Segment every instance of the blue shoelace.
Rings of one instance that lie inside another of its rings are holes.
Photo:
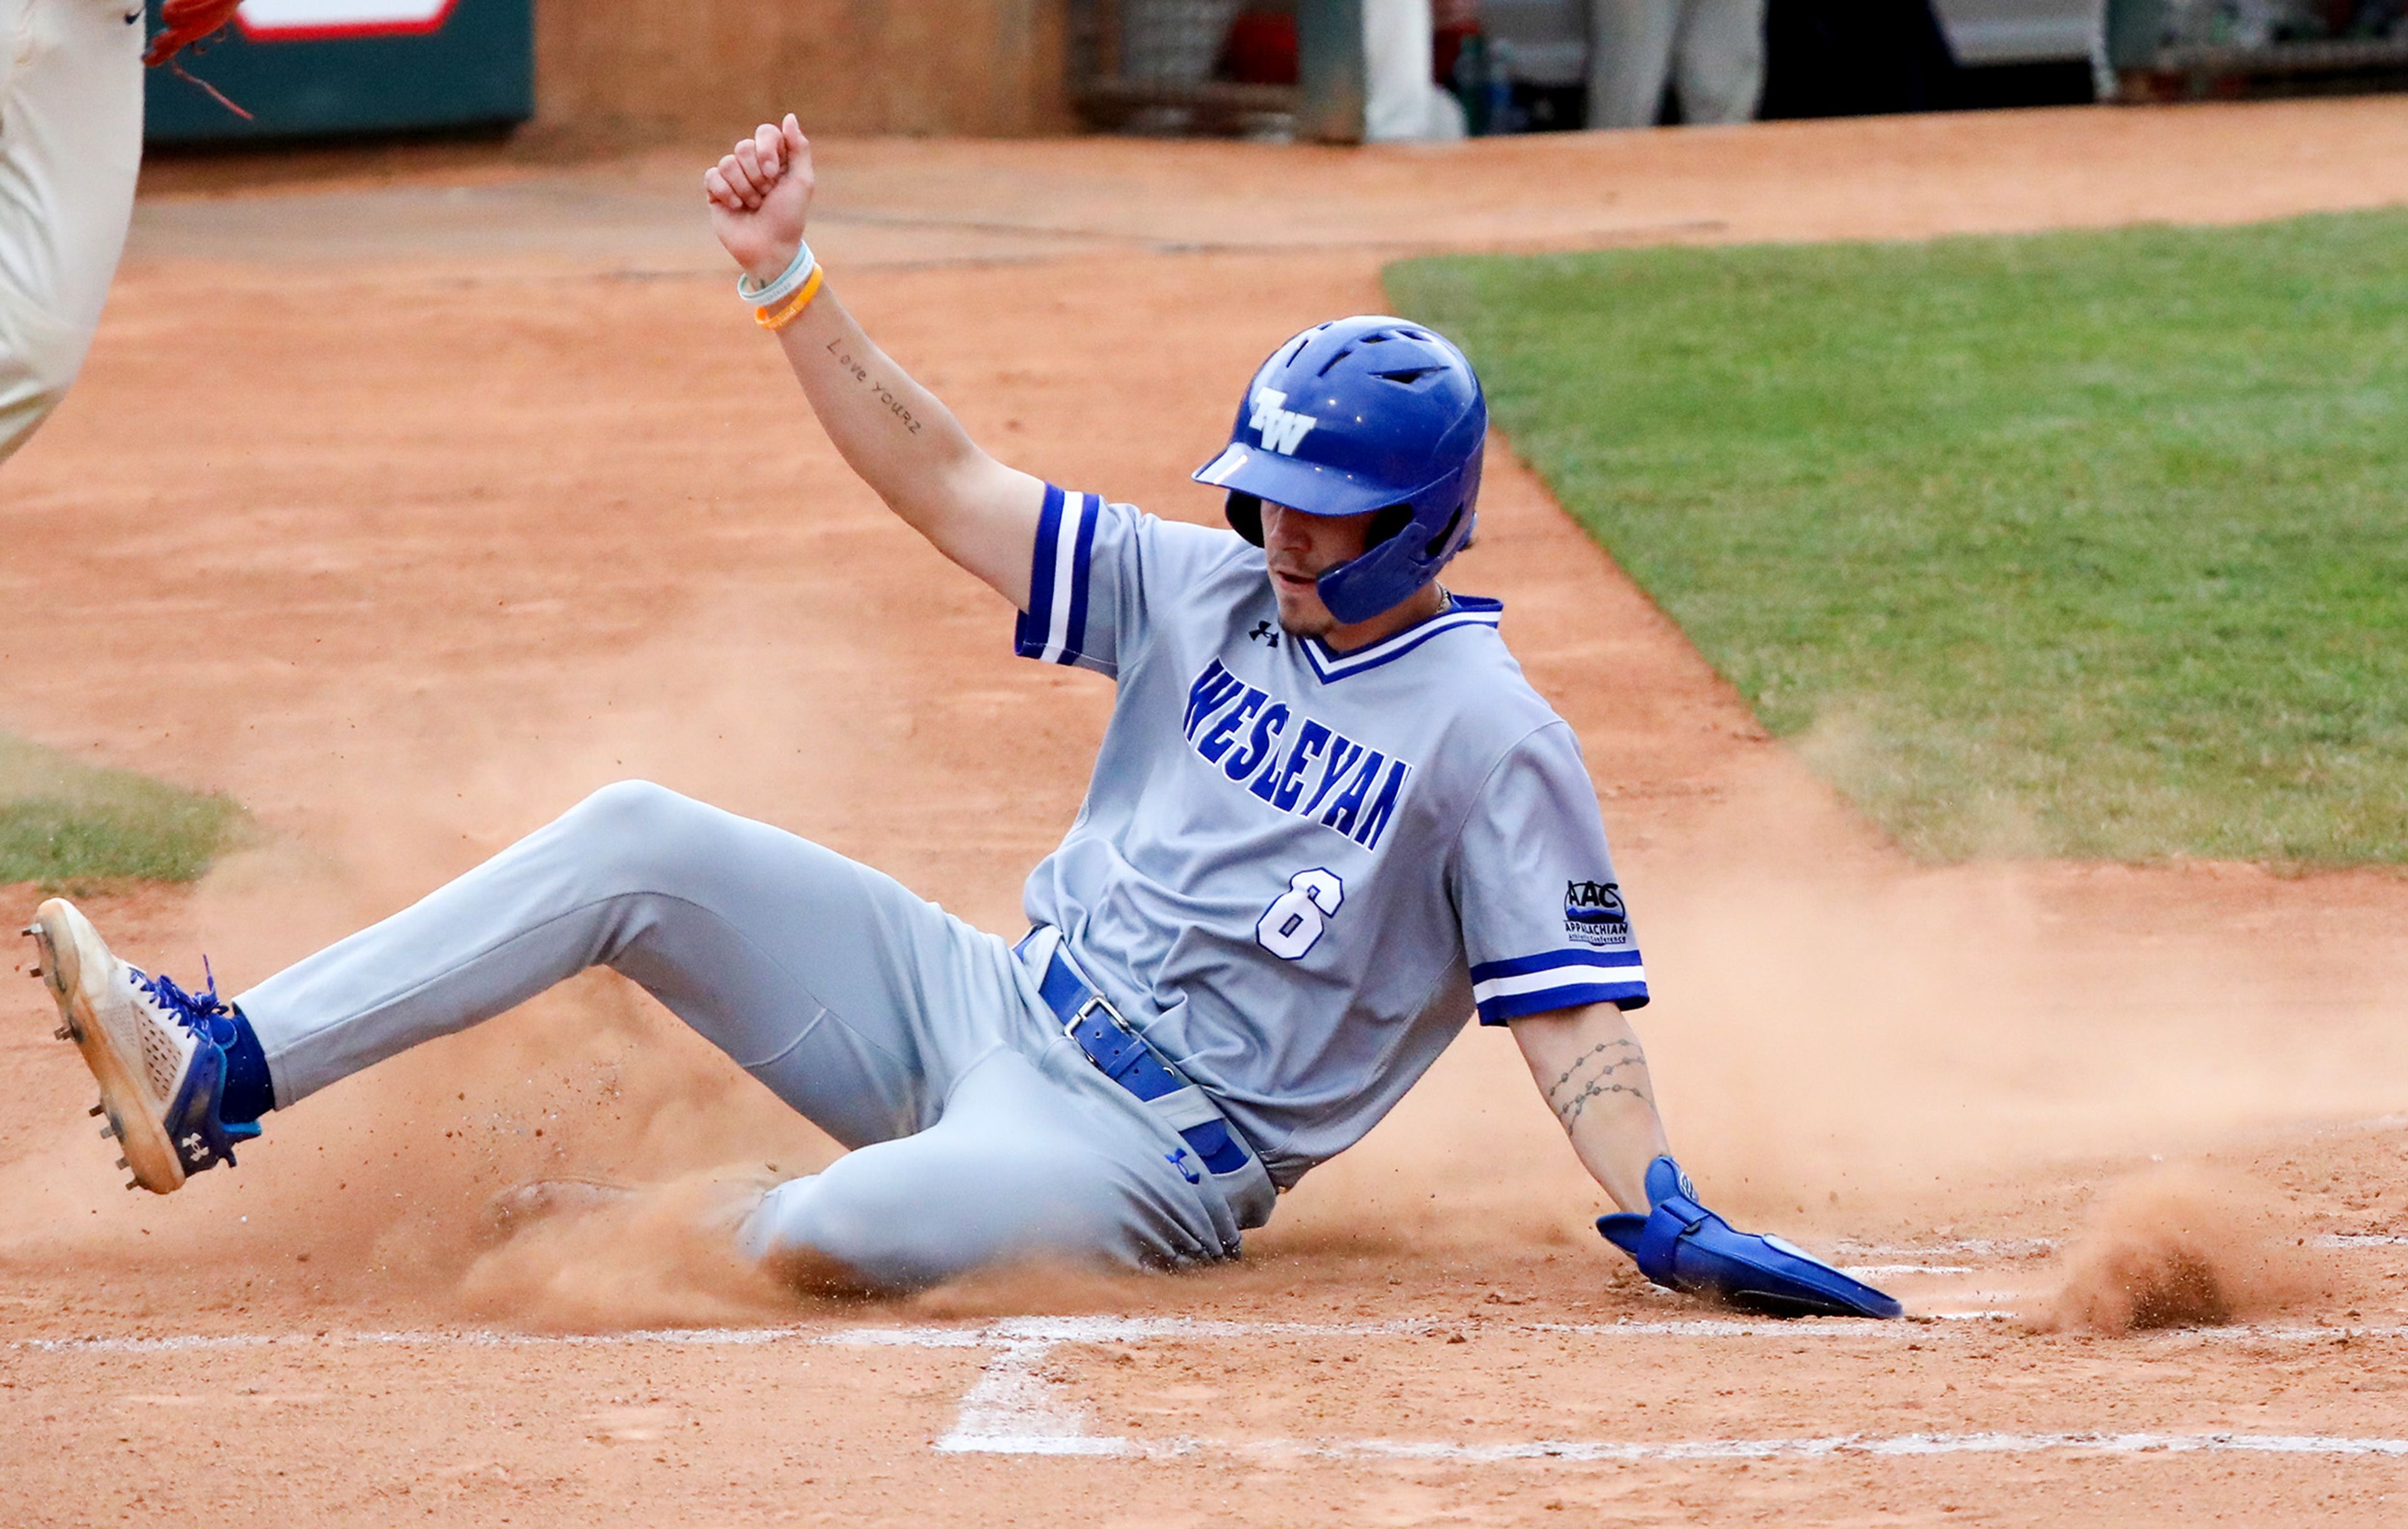
[[[134,968],[138,984],[165,1010],[190,1032],[222,1048],[231,1044],[235,1037],[233,1008],[217,994],[213,973],[204,954],[205,988],[199,995],[189,993],[165,974],[153,976]]]

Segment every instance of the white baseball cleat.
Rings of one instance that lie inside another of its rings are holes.
[[[124,1152],[118,1164],[135,1175],[127,1185],[165,1194],[180,1187],[191,1173],[233,1161],[232,1145],[260,1134],[256,1123],[227,1124],[219,1114],[227,1065],[222,1049],[235,1036],[232,1010],[216,996],[213,980],[198,997],[185,993],[169,979],[150,976],[115,957],[81,911],[62,898],[44,901],[25,933],[36,939],[40,954],[37,969],[58,1006],[63,1022],[57,1036],[74,1041],[99,1086],[101,1098],[91,1113],[108,1117],[101,1134],[118,1138]]]

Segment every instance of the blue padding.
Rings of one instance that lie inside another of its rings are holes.
[[[1844,1316],[1889,1319],[1903,1314],[1899,1301],[1779,1239],[1739,1232],[1697,1201],[1694,1187],[1670,1157],[1659,1155],[1650,1165],[1645,1181],[1652,1207],[1649,1215],[1621,1214],[1598,1217],[1598,1231],[1633,1258],[1643,1275],[1659,1285],[1773,1316]]]
[[[256,1121],[236,1122],[224,1120],[219,1107],[224,1083],[225,1055],[219,1046],[204,1035],[199,1041],[179,1089],[161,1121],[188,1174],[212,1167],[222,1161],[230,1166],[235,1165],[234,1145],[262,1135]]]
[[[274,1107],[273,1081],[262,1046],[246,1017],[236,1010],[229,1021],[230,1037],[222,1046],[225,1060],[225,1079],[219,1101],[222,1119],[230,1125],[255,1122]]]

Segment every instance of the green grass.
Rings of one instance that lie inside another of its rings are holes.
[[[68,889],[122,878],[189,882],[204,874],[214,856],[240,840],[251,822],[238,805],[222,793],[198,794],[135,773],[79,764],[54,751],[0,733],[0,884],[27,881]]]
[[[1566,505],[1666,608],[1759,713],[1905,846],[1930,860],[2001,852],[2135,860],[2197,855],[2313,865],[2408,860],[2408,218],[2391,211],[2218,230],[2154,229],[2028,237],[1412,261],[1387,272],[1398,309],[1446,329],[1481,365],[1498,420]]]

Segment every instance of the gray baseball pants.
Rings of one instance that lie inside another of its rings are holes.
[[[1588,126],[1595,128],[1641,128],[1654,125],[1669,74],[1676,82],[1684,124],[1742,123],[1754,118],[1763,91],[1765,0],[1589,0],[1590,47]]]
[[[799,1112],[853,1150],[822,1173],[777,1185],[742,1223],[739,1245],[749,1255],[816,1254],[881,1290],[923,1288],[982,1265],[1040,1256],[1161,1268],[1235,1255],[1241,1229],[1267,1219],[1271,1191],[1260,1170],[1191,1184],[1173,1161],[1184,1143],[1144,1105],[1101,1074],[1062,1033],[1010,947],[914,895],[890,878],[785,832],[641,782],[602,789],[557,821],[405,910],[289,968],[236,999],[265,1051],[280,1107],[412,1046],[496,1015],[589,966],[606,965],[641,986]]]

